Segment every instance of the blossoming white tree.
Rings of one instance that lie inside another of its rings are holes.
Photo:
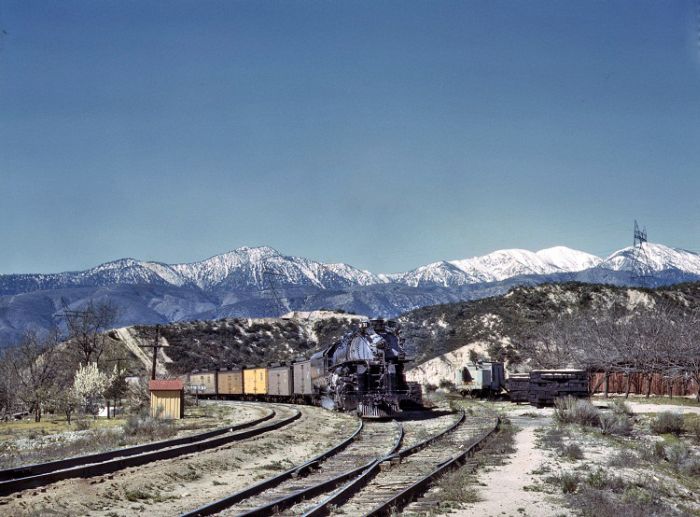
[[[99,406],[109,382],[108,377],[98,369],[97,364],[93,362],[85,366],[81,365],[75,375],[73,389],[76,396],[85,412],[96,417],[99,411]]]

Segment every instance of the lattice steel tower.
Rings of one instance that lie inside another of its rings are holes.
[[[634,229],[633,248],[631,257],[632,261],[632,279],[636,281],[641,287],[650,287],[653,282],[652,270],[649,257],[646,251],[645,245],[648,241],[646,228],[641,229],[635,219],[634,224]]]

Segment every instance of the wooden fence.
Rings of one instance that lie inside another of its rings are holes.
[[[657,373],[652,375],[637,373],[626,374],[621,372],[609,373],[608,380],[608,393],[627,393],[629,387],[629,393],[646,395],[648,391],[652,395],[662,396],[664,395],[681,396],[696,395],[698,391],[698,386],[692,379],[682,376],[671,378]],[[605,374],[601,372],[595,372],[590,374],[590,392],[601,393],[605,391]]]

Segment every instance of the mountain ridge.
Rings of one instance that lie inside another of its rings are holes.
[[[340,262],[328,264],[310,259],[285,255],[268,246],[243,247],[196,262],[177,264],[123,258],[101,264],[87,270],[48,274],[0,275],[0,343],[16,341],[27,330],[43,331],[61,323],[64,308],[79,309],[90,300],[111,301],[118,305],[121,316],[119,325],[162,323],[192,319],[214,319],[224,317],[255,317],[274,316],[291,311],[331,308],[373,316],[392,317],[423,306],[475,299],[501,294],[518,285],[565,282],[602,283],[616,285],[642,285],[648,287],[700,280],[700,254],[645,242],[643,255],[630,247],[619,250],[603,259],[579,250],[559,246],[533,252],[519,249],[499,250],[483,256],[425,264],[405,273],[377,274]],[[644,262],[644,278],[639,278],[639,256]]]

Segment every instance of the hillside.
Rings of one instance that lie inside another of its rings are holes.
[[[159,359],[170,374],[179,374],[198,369],[264,364],[271,362],[288,362],[299,357],[305,357],[322,344],[336,341],[353,322],[359,321],[360,316],[321,311],[309,314],[293,315],[283,318],[262,318],[252,319],[230,318],[217,320],[184,322],[161,325],[160,329],[163,343],[163,356]],[[142,343],[153,342],[154,327],[136,326],[131,329],[131,335]]]
[[[458,362],[468,358],[470,350],[479,353],[481,357],[508,361],[513,368],[520,362],[519,342],[538,333],[539,327],[561,315],[575,313],[582,310],[599,309],[630,314],[642,308],[652,308],[661,302],[681,307],[700,307],[700,282],[654,289],[642,289],[578,283],[564,283],[514,288],[505,295],[472,301],[426,307],[409,312],[400,317],[407,343],[408,352],[415,358],[411,379],[437,384],[441,378],[452,379]]]
[[[400,317],[408,355],[415,359],[411,366],[415,380],[436,381],[435,376],[451,375],[452,362],[465,362],[471,349],[485,357],[506,359],[515,366],[519,362],[518,342],[536,334],[539,326],[562,314],[591,309],[605,309],[632,312],[642,307],[651,307],[662,301],[686,307],[700,307],[700,282],[656,289],[643,289],[576,283],[566,283],[512,288],[507,294],[478,300],[431,306],[407,312]],[[313,313],[291,314],[281,318],[248,319],[234,318],[176,323],[161,326],[162,335],[169,346],[165,351],[170,363],[166,365],[172,374],[219,366],[242,365],[291,360],[301,356],[307,356],[314,350],[333,342],[361,317],[349,314],[318,311]],[[153,338],[153,327],[136,326],[132,333],[144,342]],[[440,368],[425,364],[434,359],[443,364]],[[421,368],[428,373],[420,375]]]

